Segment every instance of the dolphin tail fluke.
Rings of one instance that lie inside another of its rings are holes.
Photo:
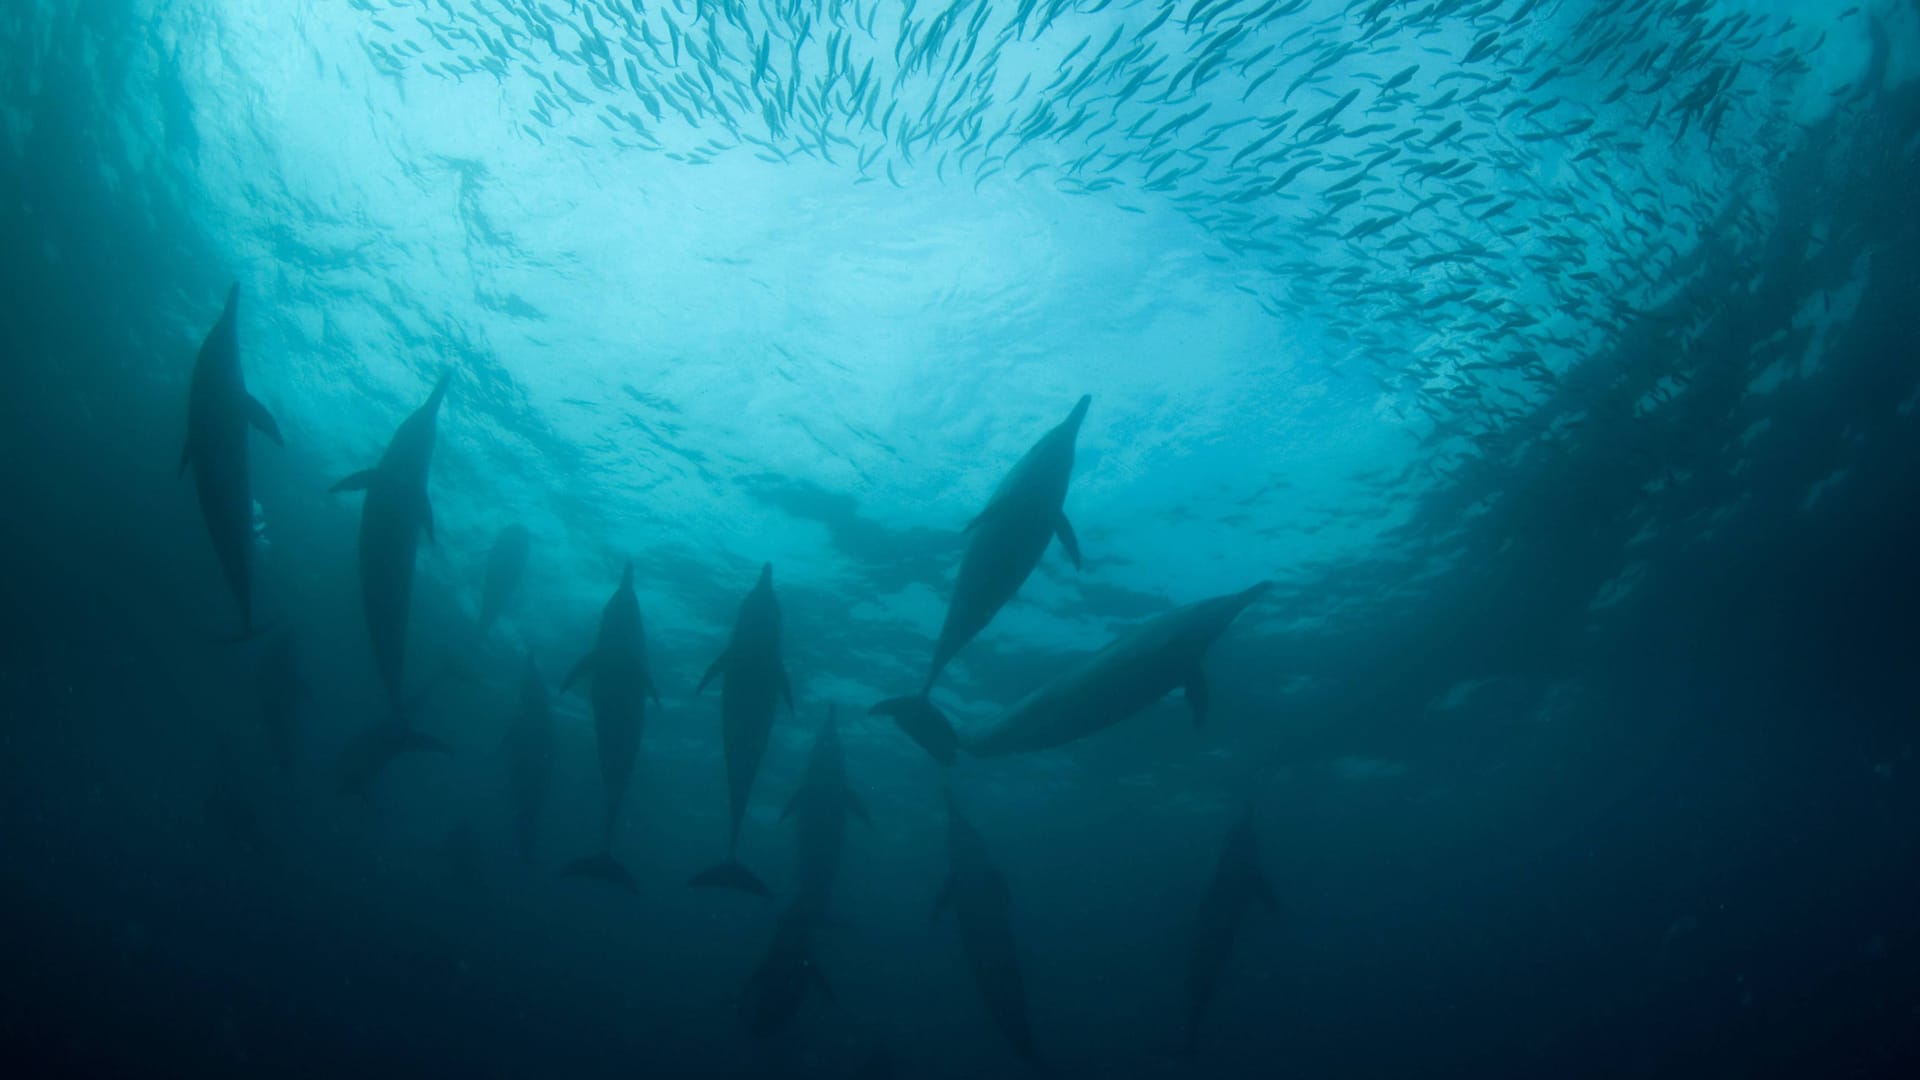
[[[692,887],[733,889],[771,899],[771,891],[764,883],[741,863],[731,858],[722,863],[696,874],[689,883]]]
[[[574,860],[561,870],[560,876],[564,878],[578,878],[600,881],[637,894],[637,886],[630,872],[608,854],[599,853]]]
[[[952,725],[924,693],[916,696],[889,699],[872,707],[871,714],[892,716],[896,724],[942,765],[952,765],[956,760],[959,743],[958,737]]]

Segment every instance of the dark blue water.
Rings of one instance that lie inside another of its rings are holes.
[[[460,0],[289,5],[183,0],[12,0],[0,25],[0,1045],[32,1073],[792,1076],[1602,1076],[1901,1075],[1920,1054],[1920,569],[1920,214],[1920,6],[1741,0],[919,0]],[[962,565],[1023,528],[1008,598],[932,684],[959,753],[943,765],[874,704],[921,688],[951,598],[981,590]],[[770,894],[688,885],[728,852],[730,708],[772,722],[740,806],[736,858]],[[329,492],[380,455],[445,374],[424,480]],[[233,358],[284,446],[223,397],[228,451],[189,438],[207,358]],[[563,692],[630,565],[647,673],[629,684],[605,651]],[[362,519],[400,507],[374,586],[411,567],[395,655],[371,625]],[[638,752],[608,818],[606,691],[637,686]],[[764,563],[778,601],[779,646],[756,652],[735,620]],[[1092,729],[989,757],[1008,710]],[[1003,478],[1088,393],[1069,461]],[[1200,633],[1172,610],[1270,581],[1239,617]],[[489,609],[490,555],[508,528],[525,529],[525,568]],[[400,735],[420,749],[362,769],[370,743]],[[627,883],[565,872],[585,855],[611,860]],[[819,820],[840,844],[837,864],[799,840]],[[551,723],[521,705],[530,661]],[[831,712],[840,754],[815,749]],[[237,283],[231,340],[215,328]]]

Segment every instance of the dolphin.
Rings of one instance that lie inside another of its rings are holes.
[[[1077,539],[1063,509],[1074,460],[1075,441],[1091,400],[1090,395],[1081,397],[1067,418],[1036,442],[1005,477],[985,507],[965,529],[970,536],[925,682],[916,695],[889,699],[874,706],[870,712],[892,716],[898,725],[945,765],[955,759],[954,733],[929,700],[934,684],[953,657],[984,628],[1026,580],[1055,536],[1077,569],[1082,561]]]
[[[1054,748],[1105,729],[1151,705],[1176,688],[1183,688],[1197,725],[1205,722],[1209,699],[1203,661],[1208,649],[1246,607],[1272,586],[1263,581],[1244,590],[1191,603],[1155,617],[1068,668],[1020,700],[985,731],[958,740],[958,745],[972,756],[989,757]],[[934,720],[944,726],[948,721],[935,712]]]
[[[780,608],[773,591],[771,564],[764,564],[756,584],[742,602],[728,645],[709,667],[695,692],[699,693],[717,677],[721,678],[722,727],[730,800],[730,827],[725,861],[696,875],[689,883],[695,886],[733,888],[770,898],[770,889],[736,859],[736,852],[741,822],[754,780],[766,747],[779,701],[784,700],[789,710],[793,708],[792,690],[782,661]]]
[[[562,684],[563,694],[584,676],[592,679],[591,696],[606,806],[601,845],[597,853],[576,860],[563,869],[562,875],[600,880],[631,890],[636,888],[631,874],[610,855],[616,817],[628,784],[640,741],[646,701],[651,696],[657,703],[658,695],[647,668],[643,623],[633,584],[631,561],[627,562],[619,586],[604,606],[594,648],[575,665]]]
[[[753,1034],[762,1037],[774,1034],[784,1027],[800,1009],[809,986],[816,986],[830,1002],[834,997],[816,958],[813,943],[817,920],[803,902],[796,900],[783,913],[768,949],[747,982],[740,1004],[741,1012]]]
[[[1199,1025],[1227,963],[1238,926],[1250,902],[1258,900],[1271,912],[1278,907],[1272,886],[1259,867],[1251,807],[1231,827],[1200,909],[1191,945],[1187,982],[1188,1016],[1185,1052],[1190,1055],[1196,1051]]]
[[[298,737],[297,724],[301,703],[311,697],[311,690],[301,674],[296,644],[291,631],[283,631],[269,637],[255,667],[255,698],[262,730],[283,772],[290,774],[296,766]]]
[[[443,372],[427,402],[402,422],[376,467],[358,472],[333,485],[332,492],[365,491],[358,541],[362,599],[375,662],[390,701],[399,711],[403,698],[403,672],[412,585],[419,534],[424,531],[430,542],[434,536],[433,515],[427,492],[427,478],[435,443],[437,415],[452,376]]]
[[[935,919],[950,905],[956,910],[963,951],[989,1011],[1019,1057],[1035,1065],[1041,1065],[1028,1019],[1024,986],[1010,920],[1010,896],[1004,878],[990,860],[978,832],[962,817],[950,790],[948,794],[950,873],[934,905]]]
[[[872,824],[866,810],[847,782],[834,711],[830,705],[827,719],[815,740],[800,786],[792,797],[783,816],[795,819],[795,875],[797,882],[797,903],[803,904],[817,916],[824,918],[841,860],[847,819],[850,815]]]
[[[522,677],[519,699],[507,737],[510,754],[511,783],[516,841],[523,862],[531,860],[550,790],[555,740],[548,693],[538,671],[533,655],[529,652]]]
[[[236,325],[239,292],[237,282],[229,289],[222,314],[201,345],[191,377],[186,436],[178,468],[182,476],[191,465],[203,517],[226,580],[241,609],[243,638],[255,634],[251,608],[251,557],[253,545],[253,514],[247,432],[252,425],[278,445],[285,446],[277,423],[262,404],[245,389]]]
[[[483,591],[475,635],[476,644],[484,640],[492,626],[516,595],[524,575],[530,544],[529,532],[517,523],[501,529],[490,552],[485,573]]]

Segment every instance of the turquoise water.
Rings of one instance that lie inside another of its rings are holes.
[[[998,1075],[1024,1067],[982,999],[956,919],[926,920],[948,872],[948,791],[1003,877],[1038,1054],[1069,1075],[1676,1074],[1889,1067],[1914,1049],[1911,557],[1920,376],[1911,335],[1920,9],[1793,0],[969,0],[926,2],[16,0],[0,17],[0,222],[4,222],[6,757],[14,946],[6,1039],[78,1069],[414,1069],[840,1076],[884,1050],[903,1075]],[[941,766],[872,705],[919,688],[966,552],[1003,476],[1086,393],[1065,502],[1081,565],[1057,542],[933,687],[965,747],[1019,701],[1174,606],[1274,582],[1204,653],[1205,724],[1186,661],[1160,700],[1068,745]],[[369,645],[357,551],[363,496],[327,489],[368,466],[447,372],[428,482],[434,533],[413,558],[400,721],[452,751],[403,756],[345,795],[340,761],[395,711]],[[250,641],[179,460],[195,357],[233,283],[244,379],[285,440],[251,437]],[[741,995],[797,890],[789,807],[830,706],[860,804],[811,953],[830,981],[768,1033],[742,1022]],[[686,887],[726,849],[730,818],[719,693],[695,694],[764,563],[773,565],[787,682],[741,815],[739,852],[773,896]],[[634,890],[558,873],[601,841],[603,745],[589,693],[560,691],[629,564],[654,688],[610,846]],[[1186,1054],[1194,924],[1230,826],[1250,807],[1276,910],[1253,898]],[[529,655],[554,698],[550,792],[524,859],[513,828],[514,712]],[[525,577],[493,625],[479,628],[489,550],[509,525],[528,533]],[[291,746],[261,720],[272,687],[294,685]]]

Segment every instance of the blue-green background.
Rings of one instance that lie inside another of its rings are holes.
[[[1888,1071],[1920,1050],[1919,687],[1920,297],[1920,11],[1908,0],[1514,0],[1180,4],[1153,30],[1158,1],[937,4],[550,0],[11,0],[0,13],[0,1034],[9,1050],[85,1071],[842,1076],[881,1045],[921,1076],[1000,1075],[1017,1067],[976,998],[950,924],[927,920],[945,865],[943,785],[966,803],[1008,878],[1039,1043],[1069,1076],[1735,1075]],[[1070,749],[941,770],[866,706],[918,684],[970,520],[1014,459],[1083,392],[1094,395],[1067,504],[1087,557],[1078,573],[1056,551],[951,670],[938,696],[964,727],[1154,611],[1270,577],[1280,585],[1213,650],[1214,719],[1197,732],[1177,697]],[[834,985],[775,1040],[752,1040],[732,1007],[778,907],[683,885],[722,848],[727,821],[715,699],[690,696],[762,561],[775,564],[799,709],[778,721],[741,850],[782,891],[791,841],[779,817],[830,702],[874,828],[855,827],[821,961]],[[422,718],[457,754],[400,762],[366,802],[336,796],[327,774],[343,742],[382,711],[361,622],[352,545],[358,505],[326,488],[371,461],[443,366],[454,371],[430,483],[440,542],[421,553],[410,662],[416,680],[465,652],[488,544],[516,521],[534,538],[524,597]],[[558,880],[551,870],[592,840],[600,797],[585,699],[568,697],[541,865],[514,859],[500,740],[526,650],[557,681],[631,558],[665,706],[651,714],[618,846],[641,880],[637,898]],[[298,632],[314,695],[294,776],[276,770],[252,721],[252,649],[218,642],[236,618],[178,461],[193,353],[235,280],[248,385],[279,418],[286,449],[254,439],[259,611]],[[1251,804],[1282,912],[1249,919],[1194,1062],[1179,1059],[1185,936],[1228,822]],[[1224,58],[1161,104],[1152,86],[1214,50]],[[1068,85],[1119,28],[1086,89],[1043,91],[1070,52]],[[1356,88],[1323,144],[1303,125]]]

